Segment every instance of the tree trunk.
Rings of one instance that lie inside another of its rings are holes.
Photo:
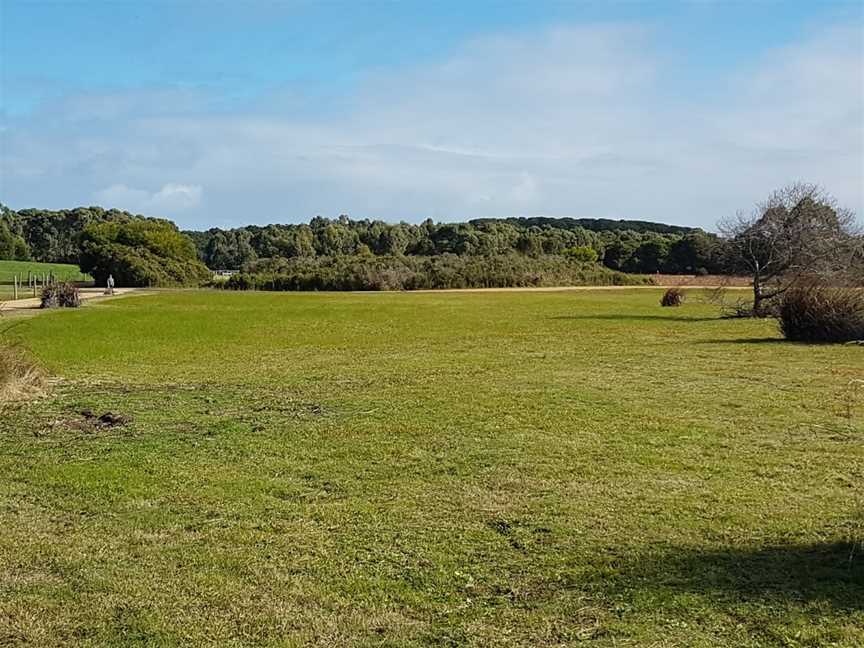
[[[754,291],[754,295],[753,316],[760,318],[764,317],[767,315],[765,311],[764,303],[765,299],[763,295]]]
[[[762,291],[761,277],[758,271],[754,273],[753,284],[753,315],[756,317],[764,317],[764,310],[763,303],[764,299]]]

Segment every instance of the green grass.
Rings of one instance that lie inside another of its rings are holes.
[[[26,283],[29,272],[40,275],[51,273],[60,280],[85,281],[92,281],[92,277],[83,273],[77,265],[69,264],[44,263],[25,261],[11,261],[1,260],[0,265],[0,283],[12,283],[16,275]]]
[[[28,272],[38,275],[41,281],[42,276],[51,273],[60,281],[78,281],[85,282],[92,281],[92,277],[81,272],[78,266],[70,264],[59,264],[24,261],[16,261],[0,260],[0,300],[13,298],[14,293],[13,284],[16,274],[23,287],[19,289],[19,298],[33,297],[32,291],[28,289]]]
[[[860,548],[864,452],[864,389],[855,396],[855,379],[864,379],[864,347],[784,344],[769,321],[722,320],[695,296],[680,309],[660,309],[658,289],[553,293],[411,294],[293,294],[176,292],[128,298],[20,321],[7,335],[22,340],[59,380],[50,399],[3,414],[0,436],[0,643],[100,646],[272,645],[395,646],[555,646],[583,642],[602,646],[864,646],[864,560]],[[88,430],[77,413],[84,409],[125,413],[135,419],[127,428]]]

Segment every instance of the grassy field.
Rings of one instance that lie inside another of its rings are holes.
[[[92,281],[92,277],[83,273],[77,265],[67,264],[43,263],[24,261],[0,261],[0,283],[12,283],[15,275],[19,276],[26,284],[28,273],[41,274],[53,273],[59,280],[84,281]]]
[[[28,273],[38,274],[40,278],[45,274],[53,273],[56,278],[62,281],[92,281],[92,277],[81,272],[79,266],[68,264],[54,264],[23,261],[12,261],[0,260],[0,300],[7,299],[12,299],[14,293],[13,288],[14,278],[17,274],[24,287],[19,292],[19,298],[32,297],[32,293],[27,291]]]
[[[695,297],[681,309],[660,309],[658,290],[545,293],[297,294],[178,292],[127,298],[19,321],[6,335],[22,341],[58,380],[49,399],[2,414],[0,437],[0,645],[165,646],[561,646],[864,646],[864,558],[861,547],[864,470],[864,391],[852,381],[864,378],[864,347],[782,343],[768,321],[724,320]],[[133,417],[127,427],[95,428],[79,413],[87,409]]]

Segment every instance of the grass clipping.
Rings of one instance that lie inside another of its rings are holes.
[[[47,389],[47,380],[41,369],[33,363],[24,351],[16,345],[0,344],[0,406],[10,403],[25,401],[44,395]]]

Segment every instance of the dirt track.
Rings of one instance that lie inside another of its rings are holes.
[[[0,315],[7,316],[23,316],[35,314],[41,311],[41,302],[39,298],[25,298],[27,299],[12,300],[0,302]],[[116,288],[113,295],[105,295],[103,288],[83,288],[79,291],[82,303],[98,300],[117,298],[137,291],[140,289],[130,288]]]
[[[666,282],[653,285],[621,286],[583,286],[471,288],[437,289],[403,291],[407,293],[488,293],[511,292],[556,292],[579,291],[606,291],[660,289],[671,287],[677,287],[687,289],[714,289],[718,288],[745,289],[750,286],[719,284],[696,284]],[[0,302],[0,316],[11,316],[16,317],[32,315],[42,312],[40,298],[28,298]],[[113,296],[104,294],[104,288],[83,288],[80,292],[82,303],[118,298],[131,294],[154,294],[155,291],[137,288],[116,288]],[[370,291],[358,291],[368,295]],[[680,280],[688,277],[679,277]]]
[[[437,289],[403,291],[410,293],[461,293],[484,292],[553,292],[576,291],[635,290],[658,289],[673,287],[685,289],[709,289],[726,288],[738,290],[750,288],[748,286],[726,285],[718,285],[676,284],[670,283],[669,284],[622,286],[574,286],[552,287],[521,287],[487,288],[471,288]]]
[[[712,275],[678,275],[658,274],[651,276],[655,283],[650,285],[622,286],[577,286],[543,287],[482,288],[436,289],[409,291],[424,293],[440,292],[444,293],[453,292],[547,292],[570,291],[605,290],[656,289],[675,287],[686,289],[716,289],[720,288],[743,289],[752,287],[751,279],[747,277]]]

